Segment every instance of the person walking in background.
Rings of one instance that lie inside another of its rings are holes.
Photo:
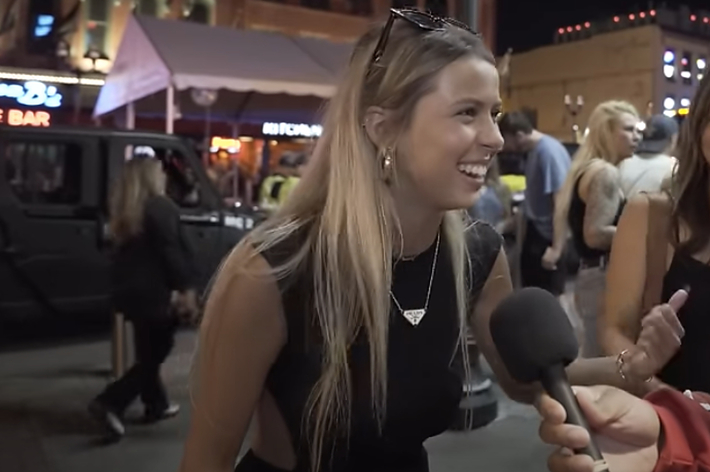
[[[589,132],[574,157],[572,166],[559,196],[555,217],[557,224],[562,227],[569,225],[576,250],[580,257],[580,267],[575,284],[575,305],[584,325],[584,337],[581,350],[584,357],[596,357],[600,355],[597,332],[597,318],[604,291],[608,256],[625,199],[619,183],[619,174],[617,166],[622,160],[633,155],[640,140],[638,127],[639,117],[634,105],[621,101],[607,101],[597,106],[590,116],[588,126]]]
[[[565,292],[566,270],[563,258],[566,235],[566,226],[561,227],[554,221],[555,199],[564,182],[571,165],[569,153],[559,141],[534,129],[524,112],[516,111],[504,114],[498,123],[505,142],[505,150],[526,155],[525,171],[526,185],[523,209],[526,222],[520,258],[521,281],[524,287],[538,287],[546,290],[559,297]]]
[[[514,230],[514,221],[512,213],[512,194],[506,185],[501,182],[499,167],[496,159],[494,157],[486,174],[485,183],[478,193],[474,204],[469,210],[469,216],[474,220],[480,220],[486,222],[495,228],[500,234],[505,235]]]
[[[178,314],[194,314],[197,310],[196,296],[193,287],[193,267],[189,249],[180,230],[179,209],[165,196],[166,178],[160,160],[151,158],[137,157],[126,163],[121,177],[112,192],[110,206],[110,235],[116,247],[112,265],[113,306],[133,324],[136,363],[123,377],[112,383],[89,404],[89,412],[104,428],[111,439],[118,439],[126,432],[121,418],[128,407],[139,395],[145,407],[144,421],[151,422],[174,416],[179,412],[179,405],[170,403],[160,377],[160,368],[173,347],[175,331],[178,325]]]
[[[274,169],[273,173],[264,180],[261,186],[259,204],[261,208],[267,211],[272,212],[278,208],[285,200],[289,196],[293,189],[300,180],[301,172],[306,162],[305,154],[287,151],[283,154],[279,160],[278,166]]]
[[[623,160],[619,166],[621,188],[627,198],[631,198],[642,192],[656,192],[660,191],[665,181],[670,178],[677,163],[677,159],[673,155],[677,143],[679,127],[675,119],[660,115],[654,115],[646,121],[643,130],[643,137],[636,154]]]

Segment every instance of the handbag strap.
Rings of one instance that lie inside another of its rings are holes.
[[[655,306],[661,303],[663,284],[666,268],[668,244],[670,208],[669,200],[662,194],[647,194],[649,206],[646,242],[646,278],[642,302],[642,314],[646,314]]]

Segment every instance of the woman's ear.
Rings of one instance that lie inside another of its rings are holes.
[[[366,111],[363,126],[370,140],[378,149],[382,149],[388,145],[388,117],[389,113],[381,107],[371,106]]]

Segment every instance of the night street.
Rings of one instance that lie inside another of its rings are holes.
[[[0,470],[8,472],[140,472],[177,471],[188,423],[189,398],[187,384],[194,334],[185,332],[179,335],[176,349],[165,366],[164,373],[173,398],[183,406],[183,412],[175,419],[152,426],[141,426],[127,421],[127,437],[117,445],[105,446],[96,443],[96,428],[86,414],[86,403],[106,384],[109,366],[109,342],[85,342],[50,348],[35,348],[0,354]],[[433,472],[452,472],[478,470],[488,472],[545,472],[546,447],[541,444],[536,435],[538,425],[534,410],[502,399],[498,420],[487,427],[470,433],[448,433],[431,440],[428,444]],[[137,418],[141,411],[135,405],[129,417]]]

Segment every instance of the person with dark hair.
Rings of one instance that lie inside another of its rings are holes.
[[[304,153],[287,151],[280,158],[277,166],[273,173],[264,180],[261,187],[259,203],[262,208],[268,211],[272,211],[279,207],[285,200],[300,180],[301,171],[306,162],[306,157]]]
[[[710,178],[710,78],[705,77],[698,87],[690,112],[681,128],[677,149],[678,166],[668,191],[636,196],[626,205],[613,240],[607,275],[605,305],[601,313],[601,342],[606,354],[627,358],[627,349],[635,342],[650,309],[668,299],[679,289],[691,290],[688,300],[678,313],[686,332],[681,348],[655,379],[644,384],[644,392],[631,392],[642,394],[668,386],[681,390],[710,392],[710,373],[705,366],[710,362],[710,320],[708,316],[710,272]]]
[[[562,187],[571,165],[571,159],[565,147],[556,139],[540,132],[533,127],[526,113],[519,111],[505,113],[498,123],[505,142],[504,149],[510,152],[526,155],[525,169],[526,185],[523,209],[526,220],[526,228],[520,256],[521,279],[523,286],[532,286],[542,288],[557,296],[561,296],[565,290],[566,269],[562,259],[564,248],[558,248],[554,243],[566,229],[556,227],[554,222],[555,198]]]

